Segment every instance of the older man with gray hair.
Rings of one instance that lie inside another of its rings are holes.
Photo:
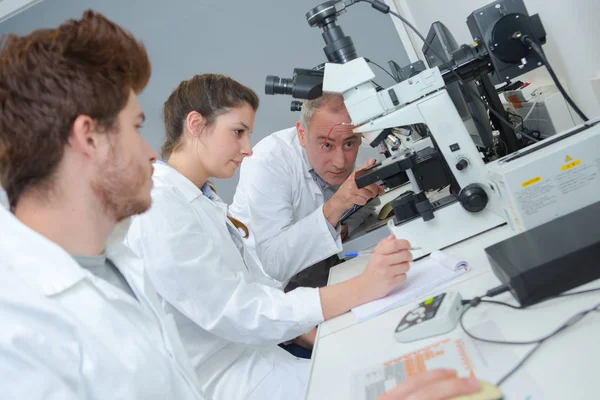
[[[318,99],[304,102],[300,119],[294,127],[279,131],[261,140],[253,149],[254,154],[243,162],[239,183],[230,212],[250,228],[251,234],[249,245],[261,261],[266,275],[276,283],[289,290],[299,286],[326,286],[329,268],[338,261],[336,254],[342,250],[342,240],[360,225],[373,210],[368,207],[355,211],[381,192],[382,188],[374,184],[360,189],[355,184],[353,172],[358,151],[362,141],[360,134],[354,133],[342,96],[335,94],[325,94]],[[375,161],[370,159],[362,168],[372,165]]]

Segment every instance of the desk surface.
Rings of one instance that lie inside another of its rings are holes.
[[[352,399],[352,379],[356,372],[415,350],[462,330],[458,327],[449,334],[410,343],[395,342],[393,331],[400,320],[420,299],[409,305],[394,309],[362,323],[358,323],[352,314],[348,313],[320,324],[313,355],[312,367],[307,399]],[[600,398],[600,387],[596,382],[598,378],[597,363],[600,359],[600,347],[596,344],[600,333],[600,313],[593,313],[574,326],[543,344],[541,349],[507,382],[503,389],[509,400],[516,385],[530,385],[536,388],[533,392],[542,394],[542,399],[581,399]],[[600,293],[599,292],[549,301],[521,311],[490,305],[482,305],[469,311],[465,320],[467,327],[474,327],[486,321],[492,321],[496,333],[509,340],[524,340],[533,339],[551,332],[576,313],[600,301]],[[512,235],[507,227],[503,226],[484,233],[444,250],[468,261],[472,271],[430,293],[427,297],[448,290],[458,290],[464,298],[472,298],[499,284],[484,253],[484,248]],[[365,268],[367,258],[348,261],[333,268],[330,275],[330,283],[342,281],[358,274]],[[507,371],[512,368],[531,347],[487,344],[477,344],[479,352],[492,351],[510,353],[512,357],[507,364]],[[495,299],[515,304],[514,300],[508,292]],[[578,289],[600,287],[600,282],[596,281]],[[528,379],[518,379],[519,375]]]

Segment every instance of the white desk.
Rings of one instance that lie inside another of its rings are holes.
[[[353,373],[423,347],[444,337],[432,338],[406,344],[395,342],[393,331],[404,314],[418,302],[392,310],[359,324],[350,312],[320,325],[314,351],[307,400],[328,399],[352,400],[351,385]],[[599,377],[597,363],[600,359],[600,313],[592,313],[576,325],[545,343],[510,380],[523,373],[528,374],[543,393],[543,399],[600,399],[600,387],[597,383]],[[466,319],[467,328],[492,319],[504,339],[515,340],[535,339],[552,331],[577,312],[600,302],[600,292],[549,301],[521,311],[490,305],[482,305],[468,312]],[[444,250],[468,261],[473,270],[423,298],[448,290],[458,290],[465,299],[483,294],[500,283],[493,273],[483,248],[511,236],[508,228],[503,226],[479,235]],[[358,274],[364,269],[367,258],[349,261],[333,268],[330,275],[330,283],[342,281]],[[485,344],[481,347],[482,351],[488,346],[499,346],[513,353],[515,363],[532,347]],[[507,292],[496,299],[516,304],[511,295]],[[600,282],[596,281],[578,289],[600,287]],[[504,390],[507,399],[511,400],[509,379]]]

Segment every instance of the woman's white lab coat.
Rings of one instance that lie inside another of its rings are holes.
[[[239,233],[227,219],[227,206],[215,196],[212,200],[184,176],[164,163],[156,163],[153,177],[152,206],[148,212],[134,218],[126,241],[137,254],[143,256],[148,273],[164,302],[166,309],[174,314],[184,344],[187,348],[206,396],[219,400],[260,399],[304,399],[310,362],[296,359],[276,345],[313,329],[323,318],[318,289],[300,288],[286,294],[278,289],[256,282],[256,275],[260,273],[255,260],[246,253]]]
[[[0,206],[0,400],[67,399],[157,399],[201,399],[199,385],[171,318],[165,314],[148,280],[144,278],[142,261],[122,244],[123,232],[107,248],[107,256],[123,274],[139,302],[120,289],[96,277],[79,266],[71,256],[58,246],[24,225],[5,209]]]

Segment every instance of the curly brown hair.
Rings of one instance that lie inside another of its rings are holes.
[[[126,106],[131,89],[137,94],[145,88],[151,75],[151,66],[145,47],[130,34],[101,14],[88,10],[77,20],[70,20],[53,29],[41,29],[24,36],[8,35],[0,40],[0,183],[7,192],[11,207],[15,207],[22,193],[33,189],[46,191],[51,189],[52,176],[60,163],[71,132],[74,120],[80,115],[87,115],[94,120],[99,131],[115,132],[118,114]]]

